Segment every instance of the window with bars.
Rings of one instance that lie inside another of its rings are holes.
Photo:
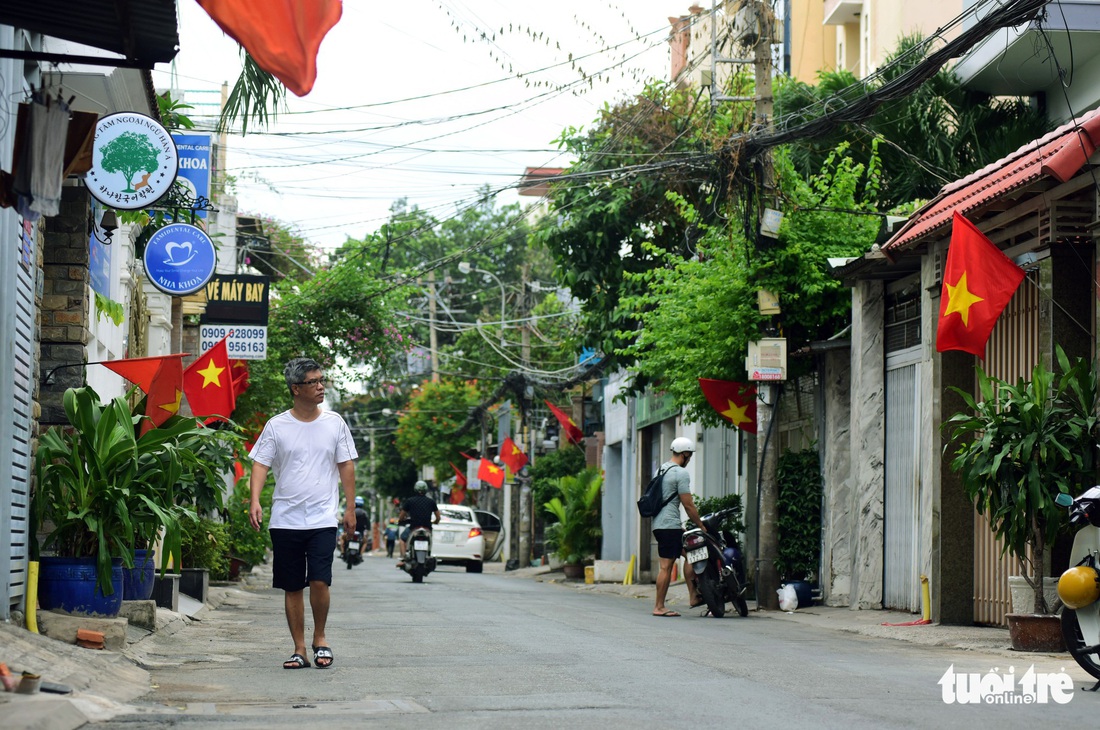
[[[885,352],[895,352],[920,344],[921,313],[920,288],[913,285],[896,292],[888,292],[886,296],[885,309]]]

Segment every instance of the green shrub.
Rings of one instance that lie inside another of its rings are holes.
[[[778,462],[778,554],[775,563],[777,571],[783,580],[812,580],[816,578],[820,560],[822,482],[818,454],[815,448],[798,452],[784,451]]]
[[[550,539],[557,544],[556,552],[565,564],[577,564],[586,560],[600,548],[601,530],[600,496],[602,485],[602,476],[596,467],[582,470],[579,475],[561,477],[558,482],[558,495],[544,503],[545,510],[557,518],[557,524],[552,527]]]
[[[533,504],[542,505],[559,495],[559,481],[562,477],[579,475],[586,467],[585,454],[581,448],[569,447],[539,456],[529,469],[529,474],[532,480],[531,485]],[[552,513],[546,513],[547,522],[551,523],[557,519]]]
[[[695,502],[698,513],[701,517],[724,509],[732,508],[736,511],[725,518],[722,523],[721,528],[730,531],[740,541],[745,529],[743,521],[743,509],[741,495],[737,494],[730,494],[719,496],[698,498]],[[689,520],[685,525],[685,529],[689,529],[694,526]]]
[[[227,580],[229,573],[229,531],[227,525],[209,518],[203,517],[193,521],[186,521],[183,526],[182,547],[182,568],[208,568],[211,580]]]
[[[261,504],[264,508],[263,521],[259,532],[252,527],[249,515],[250,493],[247,475],[236,482],[233,492],[227,500],[228,506],[225,514],[228,533],[228,556],[238,558],[252,566],[265,562],[267,550],[270,546],[270,537],[267,525],[271,501],[271,487],[269,482],[261,494]]]

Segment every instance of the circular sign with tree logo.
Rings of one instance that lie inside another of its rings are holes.
[[[103,116],[97,123],[93,148],[92,166],[85,178],[85,183],[91,195],[101,203],[121,210],[134,210],[150,206],[168,192],[176,178],[178,170],[178,157],[175,144],[170,134],[157,120],[136,112],[124,112]]]

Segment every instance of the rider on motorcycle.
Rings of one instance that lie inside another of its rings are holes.
[[[370,526],[370,518],[369,514],[364,508],[365,502],[363,496],[356,496],[354,501],[356,524],[355,530],[360,533],[361,539],[361,545],[366,545],[367,541],[367,532]],[[349,536],[345,531],[341,536],[341,555],[345,552]]]
[[[406,545],[412,530],[421,527],[431,530],[433,524],[438,524],[441,518],[441,514],[435,501],[427,496],[428,486],[424,480],[419,480],[414,484],[415,495],[407,499],[402,503],[398,521],[408,522],[400,537],[400,552],[401,558],[396,567],[403,567],[406,554]]]

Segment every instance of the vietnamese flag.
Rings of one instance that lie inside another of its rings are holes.
[[[482,458],[480,462],[478,473],[478,478],[483,481],[498,489],[503,487],[505,477],[503,469],[486,459]]]
[[[1025,276],[1024,271],[1009,259],[973,224],[955,211],[953,215],[952,235],[944,271],[936,344],[937,351],[960,350],[984,359],[986,343],[997,320]]]
[[[193,415],[228,419],[235,406],[235,399],[226,342],[228,335],[213,346],[186,368],[183,377],[183,388],[191,408]]]
[[[570,442],[574,444],[578,444],[583,440],[584,436],[583,432],[570,417],[547,400],[543,400],[546,404],[558,421]]]
[[[100,362],[104,366],[133,383],[147,395],[145,415],[149,420],[143,422],[140,434],[142,435],[153,428],[161,425],[170,417],[177,414],[182,400],[182,385],[183,375],[182,360],[184,353],[168,355]]]
[[[456,476],[456,483],[460,488],[464,488],[467,486],[468,482],[466,475],[461,472],[452,462],[448,462],[452,467],[455,472]]]
[[[463,487],[453,489],[450,495],[450,503],[455,505],[462,504],[466,495],[466,489]]]
[[[234,395],[234,401],[249,388],[250,381],[250,377],[248,361],[244,360],[236,359],[230,360]]]
[[[517,473],[528,463],[529,459],[515,443],[510,437],[506,437],[502,443],[500,449],[500,458],[513,474]]]
[[[756,389],[753,385],[732,381],[698,378],[699,385],[708,402],[723,419],[747,432],[755,434],[757,430],[756,407]]]
[[[257,65],[274,76],[296,95],[305,96],[313,87],[317,74],[317,54],[321,43],[327,32],[341,19],[342,5],[341,0],[197,0],[199,4],[224,31],[246,49]]]

